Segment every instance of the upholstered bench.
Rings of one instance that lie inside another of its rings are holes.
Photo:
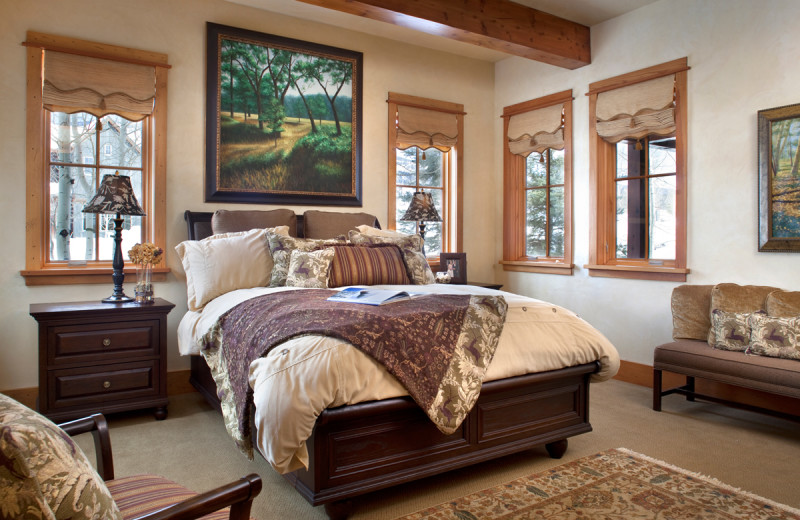
[[[685,395],[690,400],[697,398],[775,415],[797,419],[796,416],[698,393],[695,389],[695,378],[703,379],[794,398],[800,398],[800,326],[800,293],[783,291],[772,287],[720,284],[716,286],[685,285],[674,288],[671,302],[673,318],[673,342],[655,347],[653,367],[653,409],[660,412],[662,397],[674,393]],[[685,385],[665,390],[662,389],[662,370],[687,376]],[[753,313],[758,313],[757,319],[767,320],[766,333],[748,327]],[[764,346],[769,339],[779,337],[785,340],[785,347],[773,349]],[[787,328],[778,330],[779,325]]]

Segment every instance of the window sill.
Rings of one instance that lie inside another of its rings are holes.
[[[584,268],[588,269],[590,276],[601,277],[635,279],[661,281],[686,282],[686,276],[691,270],[687,268],[668,267],[658,266],[632,265],[584,265]]]
[[[522,260],[514,261],[504,260],[499,262],[503,267],[504,271],[527,272],[549,274],[565,275],[569,276],[573,274],[573,270],[574,264],[551,261],[530,261]]]
[[[25,279],[26,286],[61,285],[84,284],[113,284],[111,277],[114,270],[110,267],[103,267],[91,268],[83,266],[57,267],[34,270],[24,270],[19,272]],[[166,275],[170,272],[169,268],[153,268],[152,281],[159,282],[166,280]],[[128,281],[135,280],[136,268],[126,266],[123,271]]]

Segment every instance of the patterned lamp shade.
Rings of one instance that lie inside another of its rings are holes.
[[[114,175],[105,175],[97,192],[94,196],[86,205],[83,209],[83,213],[102,213],[138,216],[144,216],[145,214],[134,194],[129,176],[121,175],[117,173]]]
[[[423,191],[419,191],[414,193],[411,203],[403,216],[400,220],[407,221],[430,222],[441,222],[442,220],[435,207],[431,194]]]

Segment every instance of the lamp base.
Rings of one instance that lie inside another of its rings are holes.
[[[120,295],[114,294],[100,301],[104,303],[120,303],[131,302],[135,299],[124,294]]]

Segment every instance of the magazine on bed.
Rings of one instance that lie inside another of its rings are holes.
[[[400,291],[359,287],[351,287],[342,290],[326,299],[332,301],[374,305],[382,305],[405,300],[425,294],[423,293],[412,293],[405,291]]]

